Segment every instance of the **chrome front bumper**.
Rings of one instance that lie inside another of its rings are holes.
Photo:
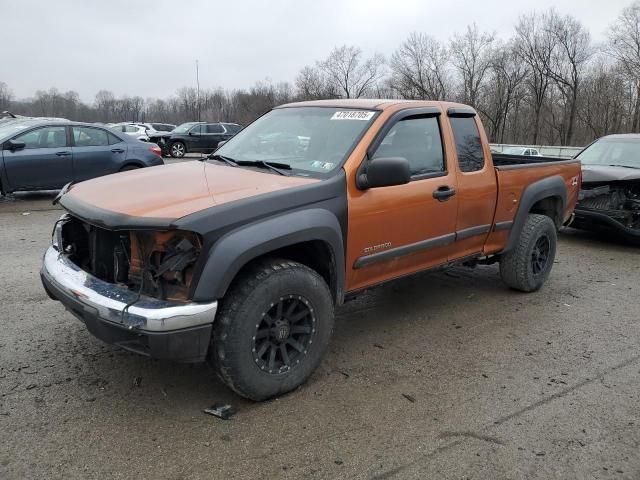
[[[201,303],[183,303],[161,300],[138,294],[124,287],[103,281],[82,270],[54,247],[50,246],[45,253],[41,273],[43,285],[50,296],[62,302],[68,310],[82,320],[94,335],[109,343],[113,343],[137,352],[159,358],[171,358],[183,361],[201,361],[206,356],[213,323],[219,302]]]

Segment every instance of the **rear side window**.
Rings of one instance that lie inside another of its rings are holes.
[[[224,131],[223,127],[219,124],[207,124],[206,127],[206,133],[213,134],[219,134],[224,133]]]
[[[434,117],[410,117],[399,121],[389,130],[374,154],[372,158],[389,157],[403,157],[409,161],[412,176],[441,172],[445,171],[442,145],[438,119]]]
[[[233,134],[234,134],[238,133],[241,129],[242,128],[238,125],[232,124],[226,124],[224,125],[228,133]]]
[[[480,170],[484,167],[484,155],[478,129],[474,117],[450,117],[449,119],[452,127],[457,153],[460,169],[463,172],[474,172]]]
[[[99,146],[106,146],[110,144],[110,136],[112,141],[115,136],[110,134],[105,130],[88,127],[81,127],[73,126],[73,132],[74,142],[76,146],[82,147]]]
[[[189,133],[194,134],[201,134],[203,125],[199,124],[193,127],[192,127]]]
[[[110,145],[116,144],[122,142],[122,140],[118,137],[110,132],[107,132],[108,137],[108,141]]]

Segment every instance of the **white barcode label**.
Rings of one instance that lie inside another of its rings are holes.
[[[373,116],[375,112],[369,111],[355,110],[357,111],[341,111],[335,112],[331,119],[332,120],[357,120],[366,121],[370,120]]]

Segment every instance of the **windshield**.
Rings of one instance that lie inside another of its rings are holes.
[[[576,158],[586,165],[612,165],[627,166],[633,168],[640,168],[640,138],[603,138],[593,143],[579,154]]]
[[[217,150],[217,154],[225,156],[239,162],[271,162],[289,165],[295,174],[321,176],[339,167],[376,116],[376,112],[364,110],[350,110],[320,107],[292,107],[272,110],[241,131],[227,143]]]
[[[177,127],[171,132],[180,134],[183,133],[187,133],[190,129],[192,127],[198,123],[196,122],[187,122],[189,123],[184,123]]]

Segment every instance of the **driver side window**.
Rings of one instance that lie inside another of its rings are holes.
[[[48,148],[61,148],[66,146],[66,128],[62,126],[44,127],[25,133],[14,138],[14,140],[26,143],[25,144],[25,149]]]
[[[444,159],[440,131],[437,117],[408,117],[397,122],[386,135],[375,152],[372,158],[391,157],[405,157],[409,162],[412,176],[417,176],[436,173],[445,171]]]

